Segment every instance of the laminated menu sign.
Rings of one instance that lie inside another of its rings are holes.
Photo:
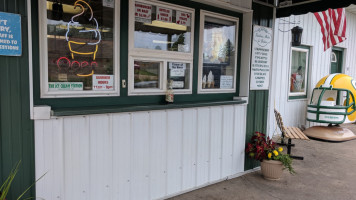
[[[93,88],[93,90],[113,90],[114,80],[114,75],[101,75],[97,74],[92,76]]]
[[[178,11],[176,11],[176,23],[180,25],[189,26],[190,26],[191,18],[191,14],[189,13]]]
[[[0,55],[11,56],[21,56],[22,52],[21,29],[21,16],[17,14],[8,13],[0,12]]]
[[[232,89],[233,87],[233,76],[231,76],[221,75],[220,78],[220,89]]]
[[[172,86],[173,89],[183,89],[184,87],[184,81],[173,81]]]
[[[170,75],[172,77],[183,77],[185,76],[186,64],[187,63],[169,63]]]
[[[173,22],[172,21],[172,11],[173,10],[160,7],[157,7],[157,11],[156,18],[157,20],[169,23]]]
[[[135,5],[135,21],[145,23],[151,23],[152,6],[147,4],[139,3],[136,2]]]
[[[251,66],[250,89],[251,90],[267,90],[269,87],[269,78],[271,61],[272,39],[272,29],[267,27],[259,26],[255,25],[253,28],[253,43],[252,47]]]

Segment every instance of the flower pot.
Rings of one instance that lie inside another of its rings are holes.
[[[263,160],[263,162],[261,162],[261,170],[263,175],[265,179],[272,180],[279,180],[282,175],[283,171],[283,165],[281,161],[273,160]]]

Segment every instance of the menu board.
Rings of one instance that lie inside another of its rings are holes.
[[[255,25],[253,28],[253,42],[252,46],[251,67],[250,90],[268,90],[269,86],[269,81],[271,61],[272,45],[272,29],[267,27],[259,26]]]

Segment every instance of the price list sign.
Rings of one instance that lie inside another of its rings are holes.
[[[22,52],[21,37],[21,16],[17,14],[8,13],[0,12],[0,55],[9,56],[21,56]]]

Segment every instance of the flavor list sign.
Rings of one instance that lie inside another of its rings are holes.
[[[176,11],[176,24],[187,26],[190,26],[191,18],[190,13],[180,12],[182,11]]]
[[[21,31],[21,16],[17,14],[8,13],[0,12],[0,55],[11,56],[21,56],[22,52]]]
[[[172,21],[172,11],[173,10],[160,7],[157,7],[157,10],[156,19],[163,22],[171,23]]]
[[[272,30],[271,28],[254,25],[253,30],[253,41],[252,48],[251,67],[250,90],[267,90],[269,87],[269,78],[271,61],[272,39]]]
[[[135,21],[146,23],[151,23],[152,6],[150,5],[139,3],[136,2],[135,5]]]
[[[112,75],[99,75],[97,74],[92,76],[93,90],[97,90],[95,91],[102,90],[113,90],[114,76]]]

